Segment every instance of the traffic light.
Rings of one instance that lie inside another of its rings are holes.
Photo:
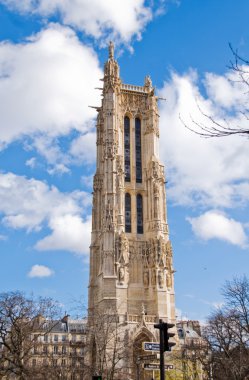
[[[159,329],[160,333],[160,379],[165,379],[164,355],[165,350],[166,351],[171,351],[171,346],[172,348],[175,344],[174,342],[170,342],[169,339],[175,335],[175,334],[168,331],[170,329],[174,327],[175,325],[170,323],[166,323],[161,320],[163,319],[159,319],[159,323],[154,325],[154,328]]]
[[[102,376],[100,375],[94,375],[96,376],[92,376],[92,380],[102,380]]]
[[[175,336],[175,333],[167,331],[170,329],[174,327],[175,325],[171,323],[166,323],[161,321],[160,319],[159,324],[154,324],[154,328],[156,328],[160,330],[160,336],[162,339],[160,338],[160,346],[162,345],[164,353],[166,351],[171,351],[171,349],[176,343],[170,341],[169,339]]]
[[[164,346],[164,351],[171,351],[171,348],[176,344],[175,342],[171,342],[169,339],[175,336],[175,333],[167,331],[170,329],[174,327],[175,325],[171,323],[164,323],[163,329],[164,337],[164,341],[163,348]]]

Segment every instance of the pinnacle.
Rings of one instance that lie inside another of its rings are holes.
[[[114,44],[111,40],[109,43],[109,59],[114,59]]]

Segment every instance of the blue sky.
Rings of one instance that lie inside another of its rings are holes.
[[[148,2],[141,0],[92,0],[49,0],[0,0],[0,254],[1,266],[0,291],[19,290],[58,299],[67,311],[72,307],[72,300],[87,299],[88,271],[88,247],[90,242],[92,177],[95,166],[95,111],[87,106],[100,104],[100,94],[95,88],[101,86],[102,69],[107,56],[107,43],[111,38],[116,44],[116,56],[120,65],[122,81],[142,86],[145,75],[150,75],[158,95],[167,99],[160,102],[161,157],[165,165],[167,178],[168,218],[174,253],[176,302],[178,317],[204,320],[212,308],[221,303],[220,289],[225,280],[248,273],[249,261],[248,237],[249,173],[248,138],[232,137],[220,139],[202,139],[185,129],[179,119],[179,115],[189,124],[193,120],[206,123],[197,107],[219,120],[225,120],[233,126],[248,126],[242,113],[247,109],[248,93],[228,68],[232,56],[229,43],[245,57],[249,58],[249,31],[248,27],[249,5],[246,0],[189,0]]]

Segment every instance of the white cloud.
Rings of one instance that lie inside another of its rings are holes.
[[[66,166],[62,163],[58,163],[56,164],[51,168],[50,168],[47,170],[49,174],[53,175],[56,174],[62,174],[70,172],[70,171],[67,166]]]
[[[184,297],[191,298],[195,298],[195,296],[191,294],[184,294]]]
[[[243,225],[239,222],[231,218],[226,217],[226,215],[216,211],[208,211],[200,216],[193,218],[186,218],[191,224],[193,232],[200,238],[205,240],[216,239],[223,240],[238,246],[245,247],[247,243],[247,237],[245,233]]]
[[[173,72],[170,82],[165,82],[163,89],[160,91],[160,95],[168,100],[160,103],[160,111],[161,155],[165,163],[169,182],[168,189],[169,199],[180,205],[200,205],[216,207],[231,207],[238,202],[249,202],[249,166],[248,143],[247,139],[236,136],[228,138],[204,139],[185,128],[180,120],[179,114],[187,125],[194,128],[191,118],[200,123],[208,126],[208,121],[201,113],[197,105],[207,114],[222,122],[224,117],[234,126],[247,126],[247,121],[239,111],[232,116],[216,100],[222,96],[218,92],[218,85],[211,88],[210,75],[206,77],[206,85],[209,80],[209,92],[214,98],[205,98],[201,95],[198,85],[198,76],[193,71],[181,76]],[[233,88],[232,84],[228,89],[226,104],[237,104],[238,95],[236,91],[232,101]],[[241,103],[239,108],[234,110],[241,111]],[[239,96],[244,97],[243,91]]]
[[[91,218],[88,218],[84,223],[79,216],[75,215],[67,215],[63,216],[52,218],[49,224],[52,231],[52,234],[39,241],[36,245],[37,250],[66,250],[81,254],[88,252],[90,243],[91,225]]]
[[[82,135],[76,139],[73,140],[70,147],[70,153],[74,160],[87,163],[94,163],[96,159],[96,133],[93,132],[89,132],[83,135]]]
[[[219,309],[223,307],[224,306],[224,302],[213,302],[213,306],[215,309]]]
[[[44,227],[48,226],[53,233],[37,243],[37,248],[42,249],[62,249],[71,251],[77,253],[87,254],[90,236],[90,222],[87,213],[87,209],[91,203],[91,198],[89,194],[84,192],[76,191],[69,193],[62,193],[55,187],[49,187],[46,183],[37,180],[15,175],[11,173],[0,174],[0,214],[3,214],[2,223],[12,228],[19,229],[26,229],[27,231],[40,230]]]
[[[61,21],[67,25],[70,25],[98,39],[108,39],[113,38],[128,43],[134,35],[139,39],[143,30],[148,22],[152,19],[152,9],[144,5],[146,0],[107,0],[103,1],[95,0],[90,1],[86,0],[39,0],[35,1],[31,0],[1,0],[0,3],[7,5],[10,8],[25,13],[39,14],[46,17],[50,16],[56,13],[60,15]]]
[[[0,142],[2,146],[22,137],[27,136],[36,140],[36,147],[42,155],[47,155],[50,160],[56,161],[58,154],[58,147],[52,148],[51,141],[59,136],[68,135],[73,129],[83,132],[88,130],[88,123],[97,113],[87,105],[91,104],[95,105],[96,97],[95,87],[99,85],[99,80],[103,75],[95,52],[89,47],[82,44],[71,29],[54,24],[50,24],[47,28],[27,39],[24,43],[17,44],[6,42],[0,43]]]
[[[176,307],[175,313],[176,311],[176,315],[177,321],[183,321],[187,320],[185,321],[189,320],[189,319],[185,312],[184,313],[181,309],[177,308]]]
[[[228,108],[233,107],[240,108],[244,111],[247,107],[249,97],[247,85],[243,81],[241,82],[235,72],[229,71],[222,76],[211,73],[207,73],[204,81],[207,91],[209,97],[217,104],[223,107]],[[249,68],[244,67],[245,73]]]
[[[33,157],[25,161],[26,166],[31,167],[29,168],[34,169],[36,165],[36,157]]]
[[[83,176],[81,177],[81,181],[82,185],[87,187],[88,189],[92,189],[93,185],[93,174],[88,176]]]
[[[49,277],[53,275],[54,273],[54,271],[49,268],[48,267],[43,265],[40,265],[36,264],[38,265],[33,265],[29,273],[28,272],[28,277],[33,278],[37,277],[40,278]]]

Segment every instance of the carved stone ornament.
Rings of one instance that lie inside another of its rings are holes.
[[[147,87],[150,91],[152,88],[152,81],[150,77],[151,76],[146,76],[145,78],[144,87]]]
[[[167,234],[168,232],[168,228],[166,224],[159,221],[153,221],[149,223],[149,230],[153,231],[157,231],[157,232],[159,231],[163,233],[163,234]]]
[[[120,236],[117,238],[116,243],[116,260],[117,264],[122,265],[127,265],[129,262],[129,242],[124,232],[122,232]]]
[[[151,273],[151,283],[154,287],[156,284],[156,269],[153,269]]]
[[[103,227],[104,231],[108,231],[113,230],[114,225],[113,220],[113,209],[111,205],[110,201],[109,199],[106,205],[102,204],[102,229]]]
[[[144,94],[138,94],[126,93],[122,93],[121,96],[121,107],[123,108],[124,112],[131,111],[138,113],[139,110],[146,110],[146,99]]]
[[[159,129],[153,126],[153,127],[148,124],[146,130],[145,129],[145,134],[154,133],[158,138],[159,136]]]
[[[145,287],[148,287],[149,285],[149,272],[148,271],[144,271],[143,278],[143,282]]]
[[[115,158],[117,151],[117,144],[114,142],[107,139],[106,139],[104,147],[104,157],[105,159],[109,159],[113,160]]]
[[[156,161],[155,160],[152,164],[152,174],[153,178],[157,179],[158,177],[159,179],[160,174],[159,167],[159,163]]]
[[[172,286],[172,275],[171,271],[168,271],[166,278],[166,282],[167,288],[171,288]]]
[[[163,274],[161,270],[159,270],[158,273],[158,284],[159,288],[163,288],[164,283],[163,278]]]
[[[93,187],[94,191],[98,191],[102,189],[103,187],[103,176],[98,174],[95,174],[93,183]]]
[[[158,238],[154,239],[150,239],[149,241],[145,242],[142,248],[142,260],[144,269],[151,268],[159,267],[161,268],[165,268],[166,264],[166,248],[164,240],[161,236],[158,240]]]
[[[125,280],[125,270],[123,266],[122,265],[119,269],[118,274],[118,279],[120,283],[123,283]]]
[[[123,174],[124,173],[123,166],[123,157],[121,155],[117,155],[117,162],[116,160],[117,164],[117,171],[119,174]]]

